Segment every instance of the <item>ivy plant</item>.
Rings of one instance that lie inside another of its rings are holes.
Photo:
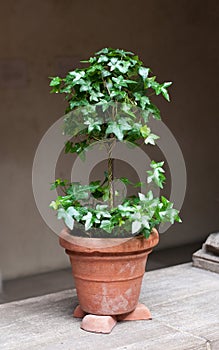
[[[63,78],[57,76],[51,78],[50,84],[52,93],[64,94],[67,102],[66,116],[64,122],[64,133],[73,138],[65,144],[65,152],[77,154],[84,158],[87,148],[96,142],[102,142],[108,153],[108,167],[103,181],[98,180],[84,186],[79,183],[69,183],[65,180],[58,179],[52,184],[51,189],[59,188],[65,195],[60,195],[50,205],[57,213],[58,219],[63,219],[68,227],[73,230],[75,223],[83,226],[89,236],[92,232],[95,236],[103,232],[109,235],[116,234],[120,235],[142,233],[145,237],[149,236],[152,228],[163,222],[181,221],[177,210],[173,208],[173,204],[163,196],[156,198],[151,190],[145,194],[139,193],[135,196],[124,198],[120,205],[115,206],[115,198],[117,194],[113,186],[114,175],[113,168],[112,150],[118,140],[137,145],[142,141],[146,144],[155,145],[159,136],[154,134],[148,126],[148,122],[150,117],[160,120],[161,116],[158,108],[151,100],[151,95],[162,95],[166,100],[170,101],[168,90],[172,82],[159,83],[150,68],[144,66],[141,60],[134,53],[125,51],[120,49],[104,48],[82,63],[86,66],[71,71]],[[163,166],[164,162],[151,161],[151,169],[147,173],[147,184],[153,183],[162,189],[165,179]],[[136,187],[141,187],[142,183],[134,184],[127,178],[119,178],[123,183]]]

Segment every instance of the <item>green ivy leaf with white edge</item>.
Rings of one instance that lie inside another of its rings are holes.
[[[139,103],[142,109],[145,110],[145,106],[148,105],[150,105],[150,101],[148,97],[144,95],[143,95],[140,93],[136,92],[132,94],[134,95],[136,101],[139,101]]]
[[[151,217],[147,215],[143,215],[139,212],[131,215],[131,219],[135,219],[134,220],[132,224],[132,233],[134,233],[138,232],[141,228],[142,226],[147,229],[149,229],[150,228],[149,221],[151,218]]]
[[[133,221],[132,224],[132,234],[134,234],[138,232],[141,228],[142,225],[141,222],[136,220],[137,221]]]
[[[96,208],[97,211],[96,215],[97,219],[98,219],[102,218],[100,217],[111,218],[111,214],[107,211],[106,212],[106,208],[108,208],[108,206],[106,205],[97,205]]]
[[[163,196],[161,196],[161,198],[160,209],[159,214],[163,222],[171,222],[173,225],[174,221],[181,222],[181,220],[178,214],[179,214],[179,211],[173,208],[173,203]]]
[[[159,214],[162,220],[162,222],[170,222],[172,225],[176,219],[178,219],[178,215],[179,211],[175,209],[171,208],[168,209],[163,211],[158,212],[160,213]],[[180,219],[176,221],[179,221],[180,223],[181,219],[179,218]]]
[[[150,103],[150,101],[148,97],[146,96],[142,96],[140,100],[140,105],[143,110],[145,109],[146,105],[149,105]]]
[[[152,200],[153,198],[153,192],[150,190],[147,194],[146,196],[147,200]]]
[[[121,109],[121,110],[133,118],[136,118],[135,114],[132,112],[132,106],[128,105],[127,103],[123,103]]]
[[[108,208],[108,205],[104,205],[98,204],[96,206],[96,210],[100,210],[100,211],[105,209]]]
[[[117,69],[123,74],[127,73],[130,66],[131,65],[130,62],[126,61],[122,61],[118,64],[117,65]]]
[[[115,86],[119,88],[121,90],[122,87],[128,87],[128,84],[136,84],[137,82],[132,80],[124,79],[125,78],[121,75],[119,76],[117,77],[119,78],[113,77],[112,76],[112,81],[116,82],[115,83]]]
[[[106,128],[106,133],[107,135],[113,133],[118,139],[119,140],[121,141],[122,140],[124,135],[123,134],[122,130],[121,130],[119,125],[115,122],[110,122],[108,125],[107,130]]]
[[[136,210],[136,208],[134,207],[122,205],[118,205],[118,209],[122,212],[126,213],[129,212],[135,212]]]
[[[166,82],[162,84],[161,92],[164,98],[169,102],[170,102],[170,98],[168,93],[167,88],[172,85],[172,82]]]
[[[99,98],[104,96],[104,94],[100,92],[97,92],[93,90],[90,92],[90,98],[89,96],[90,101],[92,101],[99,102]]]
[[[147,181],[147,183],[151,183],[153,181],[156,185],[162,189],[163,188],[163,184],[166,178],[163,174],[165,172],[163,168],[162,167],[164,163],[165,162],[160,162],[156,163],[155,161],[152,161],[150,165],[150,167],[154,170],[150,171],[152,170],[147,171],[148,176]]]
[[[149,221],[151,218],[147,215],[145,215],[141,217],[141,222],[144,227],[148,229],[150,228]]]
[[[67,227],[72,230],[74,226],[74,220],[70,214],[68,212],[63,209],[65,208],[60,208],[59,210],[58,208],[57,214],[57,218],[59,219],[63,219]]]
[[[100,228],[104,229],[106,232],[111,233],[113,228],[111,223],[110,220],[103,220],[101,223]]]
[[[142,112],[142,116],[145,122],[148,122],[149,121],[150,111],[148,110],[143,110]]]
[[[160,137],[157,135],[152,133],[150,134],[149,134],[146,138],[144,142],[146,144],[150,144],[155,145],[155,140],[159,139]]]
[[[81,72],[77,72],[75,71],[69,72],[69,76],[70,75],[74,78],[73,81],[73,82],[77,82],[82,78],[85,76],[85,72],[82,70]]]
[[[116,69],[117,67],[118,58],[112,57],[114,58],[111,58],[109,63],[108,64],[109,68],[110,66],[110,71],[112,71]]]
[[[130,121],[130,118],[120,118],[120,115],[119,118],[119,124],[122,131],[129,130],[133,129],[132,128],[132,126],[127,122]]]
[[[85,220],[85,231],[88,231],[92,226],[92,217],[93,217],[91,212],[88,212],[84,217],[83,215],[82,220]]]
[[[70,216],[74,217],[77,221],[79,220],[81,215],[80,214],[73,206],[70,206],[66,211]]]
[[[159,198],[153,198],[153,194],[152,191],[150,191],[146,194],[148,195],[141,194],[143,193],[138,193],[140,201],[144,203],[142,203],[142,208],[147,211],[147,220],[150,220],[153,216],[159,204]]]
[[[78,84],[79,82],[81,86],[80,87],[80,91],[83,92],[87,92],[85,91],[91,92],[92,90],[91,82],[88,81],[88,82],[85,81],[81,79],[81,80],[78,81]]]
[[[150,103],[147,107],[147,112],[150,112],[153,118],[157,120],[161,120],[160,111],[154,104]]]
[[[124,135],[124,131],[129,130],[133,129],[132,128],[127,122],[128,121],[124,118],[121,118],[118,123],[115,121],[109,122],[108,126],[106,130],[106,135],[113,133],[118,139],[119,141],[123,140]]]
[[[140,201],[145,201],[147,199],[145,195],[141,193],[138,193],[138,194]]]
[[[88,125],[88,133],[90,133],[94,130],[101,131],[101,126],[99,126],[103,123],[101,121],[97,120],[96,121],[90,118],[87,118],[89,119],[85,121],[84,124],[87,125]]]
[[[152,161],[150,165],[151,167],[151,168],[155,169],[158,168],[163,170],[159,170],[163,172],[164,172],[164,169],[162,169],[163,164],[164,166],[164,161],[158,162]]]
[[[101,74],[103,78],[104,78],[111,75],[111,74],[108,70],[104,69],[102,69]]]
[[[119,58],[113,57],[108,64],[109,68],[110,66],[110,71],[112,71],[116,69],[121,73],[123,74],[127,73],[130,66],[131,65],[130,62],[122,60],[117,59]]]
[[[150,69],[145,67],[140,67],[138,71],[139,74],[142,78],[145,83],[146,78],[147,79]]]
[[[67,192],[68,194],[73,196],[76,200],[84,200],[88,199],[89,195],[88,192],[90,188],[88,187],[90,186],[84,186],[78,183],[72,183]]]
[[[108,60],[109,60],[107,56],[104,55],[100,55],[97,62],[100,63],[104,62],[108,62]]]

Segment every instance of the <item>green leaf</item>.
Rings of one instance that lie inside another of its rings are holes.
[[[119,78],[113,77],[112,76],[112,81],[116,82],[115,83],[115,86],[120,88],[118,89],[121,89],[123,87],[128,87],[128,84],[137,84],[137,82],[132,80],[125,79],[121,74],[120,76],[117,77]]]
[[[164,172],[163,168],[161,171],[162,166],[164,165],[164,161],[159,162],[155,162],[153,159],[150,165],[152,167],[150,168],[157,169],[155,168],[160,168],[160,171],[163,172]]]
[[[170,102],[170,98],[168,92],[165,88],[162,88],[161,93],[162,91],[162,94],[167,101]]]
[[[56,201],[52,201],[49,206],[51,208],[55,210],[57,210],[59,206]]]
[[[141,67],[140,67],[138,71],[139,74],[143,79],[144,82],[148,76],[150,69],[149,68]]]
[[[121,212],[125,212],[127,216],[127,212],[135,212],[136,210],[136,208],[134,207],[132,207],[127,204],[128,205],[119,205],[118,208]]]
[[[89,186],[83,186],[78,183],[72,183],[70,187],[67,190],[67,194],[71,195],[75,200],[84,200],[88,199],[89,195]]]
[[[99,51],[95,53],[97,54],[94,55],[108,54],[109,50],[108,48],[104,48]]]
[[[108,126],[106,130],[106,135],[113,133],[118,139],[119,140],[121,141],[122,140],[124,135],[123,132],[123,131],[120,125],[115,122],[110,122],[109,121]]]
[[[141,187],[145,187],[145,183],[143,182],[138,182],[135,184],[134,185],[135,188]]]
[[[106,205],[97,205],[96,208],[96,216],[99,220],[102,217],[107,218],[111,218],[111,214],[105,209],[109,207]]]
[[[161,120],[160,111],[154,104],[150,103],[147,107],[147,110],[151,113],[153,118],[159,120]]]
[[[136,233],[140,230],[142,225],[141,222],[137,221],[133,221],[132,226],[132,234]]]
[[[97,61],[98,63],[107,62],[108,62],[109,58],[105,55],[100,55]]]
[[[60,208],[59,210],[58,208],[57,214],[57,218],[59,219],[63,219],[67,227],[72,230],[74,226],[74,220],[70,214],[62,208]]]
[[[101,223],[100,228],[104,229],[106,232],[111,233],[113,228],[110,220],[105,220],[101,221]]]
[[[143,234],[146,239],[148,239],[151,233],[151,229],[147,229],[145,228],[140,232]]]
[[[151,170],[147,171],[148,176],[147,181],[147,183],[151,183],[153,181],[156,185],[162,189],[163,188],[163,184],[166,178],[163,174],[165,172],[163,168],[162,167],[164,163],[165,162],[160,162],[156,163],[155,161],[152,161],[150,165],[150,167],[154,170],[150,171]]]
[[[53,190],[57,188],[58,187],[64,187],[66,186],[68,181],[67,180],[63,180],[59,178],[55,180],[55,182],[51,184],[50,190]]]
[[[108,201],[109,199],[109,190],[107,187],[103,189],[103,198],[102,196],[103,200],[104,201]]]
[[[88,125],[88,133],[90,133],[95,130],[96,131],[101,131],[101,127],[102,121],[100,120],[94,120],[91,118],[87,118],[89,119],[85,121],[84,124],[87,125]]]
[[[85,220],[85,231],[88,231],[92,226],[92,214],[93,213],[89,212],[84,216],[83,215],[82,220]]]
[[[72,147],[72,142],[68,141],[67,141],[65,145],[65,153],[69,153],[71,151]]]
[[[120,177],[119,180],[123,182],[125,184],[132,184],[132,183],[128,178],[124,177]]]
[[[140,193],[138,193],[140,201],[142,201],[146,200],[146,196],[144,194]]]
[[[126,103],[123,103],[121,109],[121,110],[133,118],[137,118],[136,117],[132,110],[133,106],[130,105]]]
[[[71,217],[74,217],[78,220],[80,218],[80,214],[74,207],[70,206],[66,211]]]
[[[165,99],[169,102],[170,100],[169,94],[168,93],[167,88],[172,85],[172,82],[166,82],[162,84],[161,92]]]
[[[101,74],[103,78],[104,78],[111,75],[111,72],[107,71],[109,70],[103,69],[102,68]]]
[[[159,139],[159,136],[156,135],[152,133],[148,135],[144,142],[146,143],[144,144],[150,144],[155,145],[155,140]]]
[[[146,109],[147,110],[143,110],[142,112],[142,116],[145,122],[147,123],[149,120],[150,111]]]
[[[104,95],[103,93],[94,91],[95,90],[91,90],[89,100],[92,101],[98,102],[100,97],[103,97]]]
[[[142,96],[140,100],[140,105],[142,109],[146,109],[146,105],[150,104],[150,101],[148,97],[146,96]]]
[[[52,79],[50,83],[50,86],[53,86],[51,87],[56,86],[54,87],[61,85],[59,84],[63,81],[62,80],[61,78],[57,76],[58,77],[50,78]]]
[[[140,128],[140,132],[143,138],[144,137],[145,138],[149,136],[150,132],[150,128],[146,125],[145,125]]]

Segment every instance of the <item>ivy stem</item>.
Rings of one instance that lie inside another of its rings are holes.
[[[112,141],[108,143],[108,179],[109,197],[109,205],[111,209],[114,207],[114,188],[113,184],[114,174],[113,163],[112,152],[113,148],[115,145],[115,139],[112,140]]]
[[[113,163],[112,154],[112,150],[109,150],[108,155],[108,178],[109,194],[109,200],[110,208],[112,209],[114,206],[114,197],[113,180]]]

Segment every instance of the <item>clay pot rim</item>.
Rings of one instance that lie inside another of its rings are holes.
[[[62,247],[69,251],[81,253],[89,253],[93,252],[106,253],[114,252],[119,253],[143,251],[150,250],[159,243],[159,235],[157,229],[153,228],[151,233],[148,239],[147,239],[142,235],[129,238],[98,238],[80,237],[72,236],[67,228],[65,228],[60,232],[59,242]]]

